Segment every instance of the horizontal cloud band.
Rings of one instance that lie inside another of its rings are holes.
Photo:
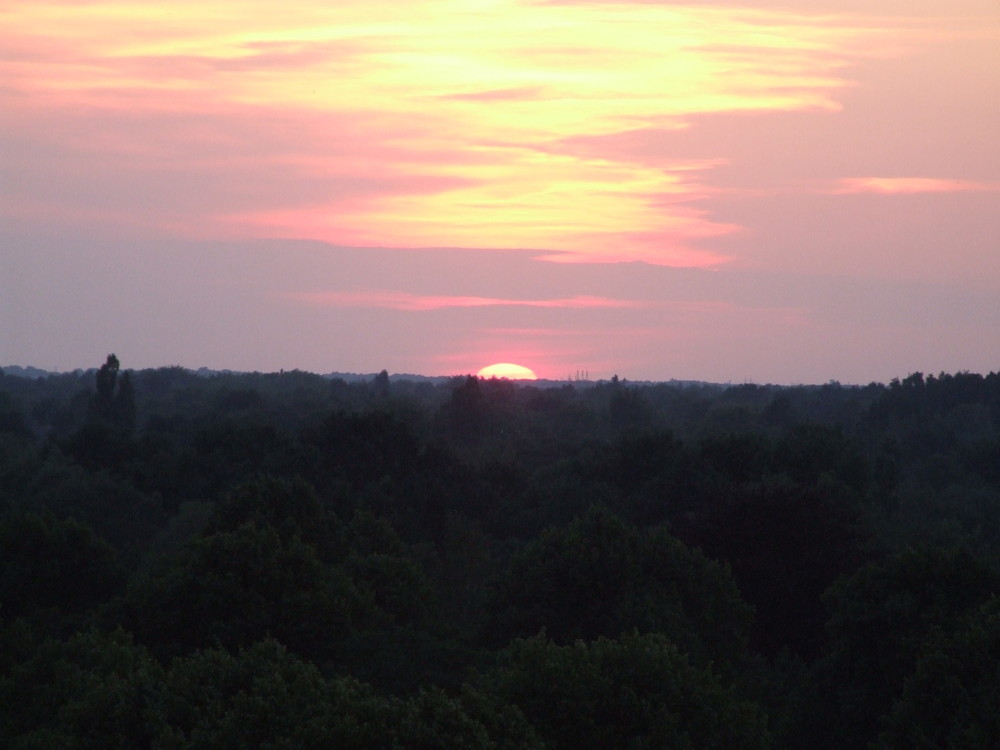
[[[470,296],[425,296],[401,292],[306,292],[287,295],[291,299],[317,306],[332,307],[354,307],[383,308],[410,311],[425,311],[461,307],[486,307],[509,306],[545,308],[637,308],[651,306],[646,301],[620,300],[591,296],[579,296],[557,299],[511,299]]]
[[[919,177],[867,177],[840,180],[834,192],[838,194],[868,193],[889,194],[904,194],[958,192],[979,192],[1000,191],[1000,183],[977,182],[966,180]]]

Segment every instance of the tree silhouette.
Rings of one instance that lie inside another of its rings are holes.
[[[101,366],[96,375],[96,393],[91,402],[91,417],[93,421],[129,431],[135,428],[136,414],[135,392],[128,372],[122,373],[119,379],[120,362],[114,353],[108,355],[105,364]]]
[[[372,391],[375,397],[379,399],[386,399],[390,394],[390,379],[387,370],[383,369],[372,379]]]

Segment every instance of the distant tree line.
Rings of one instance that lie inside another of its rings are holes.
[[[466,376],[438,383],[389,377],[350,381],[302,372],[197,374],[180,368],[127,371],[113,354],[97,370],[36,378],[0,374],[0,746],[14,748],[625,748],[993,748],[1000,738],[1000,374],[914,374],[887,384],[784,387],[606,381],[543,385]]]

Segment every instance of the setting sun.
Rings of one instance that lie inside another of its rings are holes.
[[[485,367],[478,371],[477,376],[484,378],[496,377],[517,380],[537,380],[537,376],[535,372],[529,368],[519,365],[511,363],[497,363]]]

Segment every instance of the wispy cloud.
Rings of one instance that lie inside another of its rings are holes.
[[[579,296],[557,299],[510,299],[472,296],[420,295],[403,292],[376,291],[372,292],[313,292],[293,293],[286,295],[289,299],[317,306],[352,308],[381,308],[408,311],[430,311],[451,308],[499,307],[559,308],[575,309],[598,308],[637,308],[651,306],[647,302],[631,300],[619,300],[589,296]]]
[[[1000,183],[979,182],[966,180],[919,177],[867,177],[865,178],[852,178],[840,180],[832,192],[836,194],[870,193],[887,194],[948,193],[955,192],[979,192],[1000,191]]]
[[[525,86],[521,87],[445,94],[438,97],[442,99],[491,102],[516,100],[520,101],[541,99],[546,91],[543,87],[535,86]]]

